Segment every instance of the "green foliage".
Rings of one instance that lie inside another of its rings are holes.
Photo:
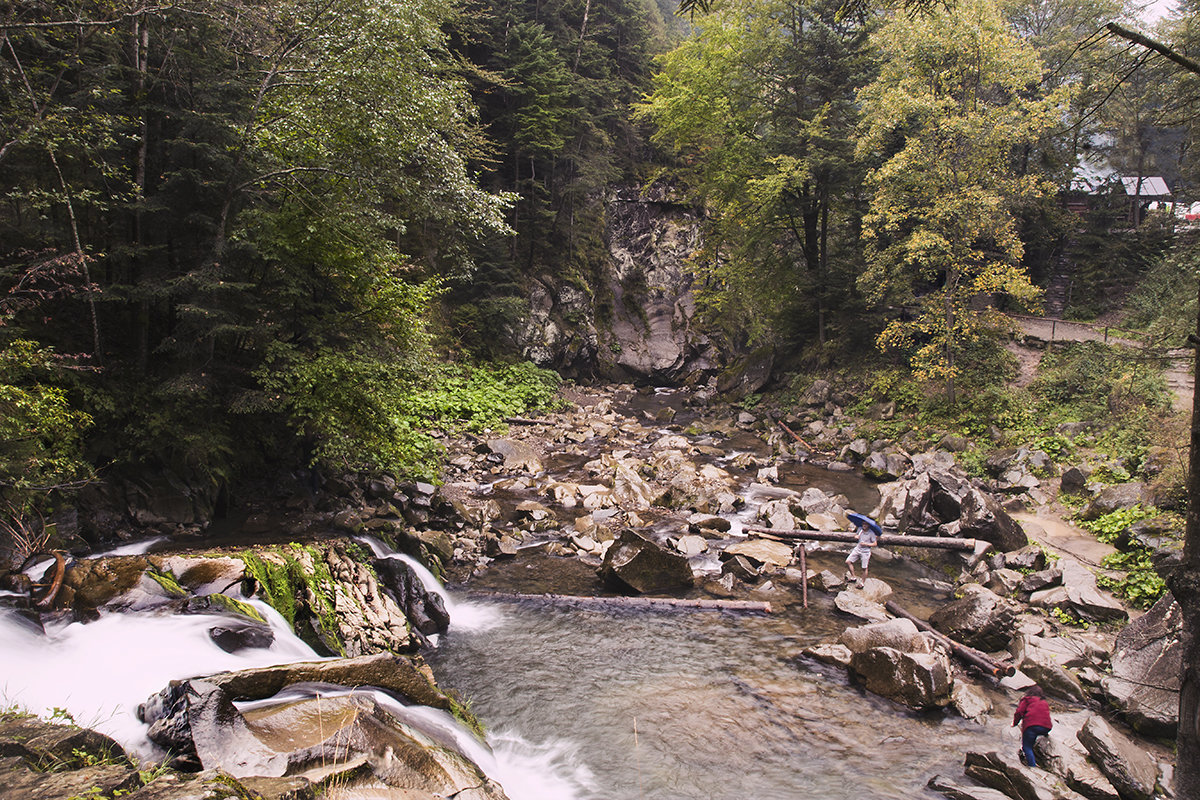
[[[337,604],[337,582],[331,572],[321,546],[292,543],[238,554],[245,564],[247,573],[254,577],[261,589],[265,601],[283,617],[301,638],[320,652],[336,655],[345,655],[345,643],[341,640]]]
[[[1036,415],[1046,427],[1062,422],[1107,420],[1110,424],[1098,434],[1097,446],[1135,466],[1141,462],[1155,432],[1161,425],[1161,416],[1170,411],[1170,396],[1158,365],[1141,361],[1133,354],[1095,342],[1078,342],[1052,348],[1044,356],[1037,376],[1028,389],[1034,398]]]
[[[868,174],[872,208],[862,222],[868,265],[857,286],[874,305],[907,305],[912,315],[890,321],[877,340],[880,347],[905,353],[918,379],[943,383],[950,403],[957,401],[956,383],[970,359],[965,350],[1006,330],[1009,324],[995,307],[979,308],[973,304],[980,295],[1003,296],[1023,307],[1035,306],[1040,293],[1026,275],[1015,213],[1052,189],[1043,179],[1011,169],[1012,149],[1033,144],[1057,122],[1058,97],[1034,98],[1025,90],[1040,81],[1041,66],[1034,51],[1011,36],[991,3],[967,2],[917,18],[896,14],[876,37],[884,60],[878,79],[861,92],[865,129],[856,146],[863,159],[883,153],[885,161]]]
[[[427,365],[419,369],[405,363],[387,362],[380,354],[357,354],[327,350],[307,359],[278,346],[274,351],[281,355],[259,373],[268,406],[285,409],[294,424],[312,443],[312,459],[351,468],[435,477],[442,447],[426,433],[430,429],[452,430],[462,428],[477,431],[502,425],[503,418],[550,406],[558,387],[558,375],[526,363],[502,366]]]
[[[1126,572],[1122,577],[1114,578],[1104,575],[1099,575],[1097,581],[1099,585],[1111,590],[1134,606],[1142,609],[1151,607],[1166,591],[1166,584],[1153,566],[1150,552],[1144,548],[1138,547],[1126,552],[1116,553],[1105,556],[1101,563],[1106,568]]]
[[[1111,543],[1117,540],[1134,523],[1157,515],[1157,510],[1144,508],[1140,503],[1129,508],[1119,509],[1104,515],[1094,520],[1077,520],[1079,526],[1095,535],[1098,540]]]
[[[854,130],[859,114],[853,91],[871,79],[872,64],[866,44],[870,18],[845,11],[840,2],[775,0],[764,3],[738,0],[720,5],[697,22],[697,34],[661,59],[653,89],[637,112],[655,124],[654,140],[678,156],[673,174],[680,176],[707,210],[705,249],[695,263],[703,278],[697,286],[697,303],[706,316],[734,337],[769,339],[773,334],[825,338],[828,314],[844,303],[859,251],[857,241],[858,191],[863,169],[853,159]]]
[[[1086,630],[1091,627],[1091,623],[1080,618],[1068,610],[1055,606],[1048,611],[1052,618],[1061,624]]]
[[[92,423],[91,416],[73,407],[62,381],[63,366],[68,365],[49,348],[42,347],[27,339],[17,338],[6,341],[0,339],[0,499],[19,511],[26,508],[32,494],[46,491],[51,487],[86,480],[92,473],[82,455],[82,437]],[[0,330],[6,321],[0,315]]]

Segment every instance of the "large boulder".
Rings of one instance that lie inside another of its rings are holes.
[[[769,347],[762,347],[737,359],[717,375],[717,390],[730,401],[734,402],[756,392],[764,386],[770,377],[774,362],[774,350]]]
[[[845,629],[838,642],[845,646],[853,653],[860,653],[876,647],[887,647],[906,652],[916,652],[927,653],[931,651],[929,639],[923,636],[911,620],[900,618]]]
[[[1045,771],[1027,768],[1018,762],[1015,746],[1010,753],[968,751],[965,760],[965,774],[987,786],[1002,792],[1014,800],[1084,800],[1083,796],[1063,786],[1057,777]]]
[[[1092,520],[1121,509],[1131,508],[1136,505],[1148,503],[1151,499],[1147,485],[1138,481],[1107,486],[1096,494],[1080,514],[1081,519]]]
[[[493,439],[486,442],[489,451],[502,457],[505,468],[514,471],[535,474],[542,472],[544,468],[539,454],[529,445],[521,441],[510,439]]]
[[[445,603],[439,594],[429,592],[414,569],[402,558],[376,558],[374,565],[381,587],[398,605],[411,625],[423,635],[444,634],[448,628],[450,619]]]
[[[151,736],[163,733],[159,723],[170,718],[183,718],[187,723],[173,725],[170,745],[155,739],[177,753],[190,754],[203,769],[219,769],[236,778],[297,776],[318,779],[336,775],[338,783],[372,797],[371,790],[403,787],[415,796],[433,798],[504,798],[503,792],[486,778],[464,749],[471,737],[457,738],[450,732],[454,726],[448,713],[414,710],[387,694],[357,684],[353,690],[292,693],[274,705],[261,706],[244,715],[234,704],[236,680],[220,685],[201,679],[192,679],[184,692],[173,691],[174,707],[160,709],[171,714],[151,724]]]
[[[1071,559],[1065,558],[1060,560],[1062,572],[1062,583],[1066,590],[1067,601],[1071,609],[1084,619],[1095,621],[1125,621],[1128,617],[1128,613],[1122,605],[1109,595],[1099,592],[1095,576],[1089,569]]]
[[[948,657],[940,651],[931,653],[908,653],[888,647],[876,647],[851,656],[851,669],[861,677],[868,691],[897,701],[917,710],[946,706],[950,702],[952,675]]]
[[[867,578],[862,588],[849,588],[839,592],[835,597],[834,603],[839,610],[870,622],[882,622],[891,618],[883,605],[892,593],[891,587],[884,582],[873,578]]]
[[[620,533],[606,552],[598,573],[603,580],[610,584],[639,593],[664,593],[690,588],[693,584],[693,575],[687,558],[658,545],[632,529],[625,529]]]
[[[968,584],[963,587],[963,597],[944,604],[930,615],[930,624],[949,637],[966,645],[986,651],[1000,650],[1007,647],[1013,635],[1015,611],[1011,604],[980,584]]]
[[[1052,735],[1038,738],[1035,748],[1039,766],[1063,778],[1068,786],[1091,800],[1120,800],[1120,796],[1111,783],[1090,759],[1087,750],[1079,740],[1078,735],[1080,729],[1093,714],[1090,712],[1055,713]]]
[[[914,478],[897,481],[880,487],[880,504],[876,512],[877,517],[894,521],[899,528],[910,534],[951,535],[985,540],[1001,551],[1017,550],[1028,545],[1028,539],[1018,523],[990,496],[973,485],[966,477],[951,470],[936,466],[918,474]]]
[[[1149,800],[1153,796],[1158,776],[1157,762],[1142,748],[1123,734],[1115,730],[1101,717],[1093,714],[1076,734],[1093,761],[1110,781],[1124,800]]]
[[[1145,614],[1129,624],[1118,634],[1112,658],[1112,674],[1101,683],[1104,691],[1132,727],[1148,735],[1174,737],[1177,728],[1182,652],[1182,613],[1173,596],[1167,593]]]

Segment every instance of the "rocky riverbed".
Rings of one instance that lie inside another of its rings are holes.
[[[105,797],[223,797],[236,784],[263,797],[504,797],[504,788],[483,767],[487,748],[455,731],[453,717],[471,723],[466,706],[436,685],[422,655],[449,625],[444,599],[419,579],[422,563],[465,590],[496,593],[491,577],[520,562],[539,578],[504,586],[511,593],[620,598],[658,596],[698,605],[754,601],[781,615],[798,614],[808,596],[832,621],[826,636],[807,645],[801,657],[844,671],[847,680],[894,705],[896,714],[950,714],[981,721],[1005,714],[1025,687],[1038,682],[1054,699],[1057,723],[1041,770],[1029,770],[983,735],[957,771],[928,776],[930,790],[952,797],[1170,797],[1170,750],[1178,685],[1178,610],[1169,597],[1129,624],[1127,609],[1099,588],[1087,560],[1054,548],[1054,537],[1006,508],[1047,508],[1068,478],[1043,452],[997,451],[988,481],[970,480],[955,463],[953,440],[919,453],[910,442],[866,441],[827,384],[816,383],[799,408],[780,420],[718,403],[710,391],[652,393],[619,386],[574,393],[574,408],[534,420],[515,420],[507,432],[452,440],[442,486],[339,475],[316,498],[292,491],[269,499],[226,539],[195,534],[164,540],[161,553],[54,562],[36,591],[22,573],[7,575],[11,602],[32,625],[19,644],[33,649],[68,625],[124,615],[192,614],[206,619],[208,638],[224,652],[270,653],[279,632],[256,603],[267,600],[318,662],[281,652],[254,668],[182,675],[135,701],[146,746],[106,739],[80,747],[54,743],[68,735],[18,714],[7,722],[5,765],[16,786],[37,786],[45,798],[75,796],[89,779]],[[847,546],[801,544],[786,531],[845,531],[850,510],[872,513],[890,530],[912,535],[974,539],[989,546],[958,553],[920,548],[887,548],[862,587],[847,585],[836,566]],[[946,637],[997,664],[1005,678],[961,661]],[[144,759],[166,759],[160,774],[135,770],[122,745]],[[913,564],[911,585],[898,585],[887,560]],[[889,610],[897,599],[934,633]],[[1083,476],[1083,488],[1098,502],[1114,502]],[[864,473],[877,483],[837,481]]]

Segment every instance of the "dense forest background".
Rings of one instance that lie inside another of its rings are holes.
[[[704,213],[702,249],[691,259],[700,317],[729,357],[765,345],[784,355],[781,368],[830,368],[871,359],[876,392],[958,406],[983,396],[1012,371],[1001,346],[1009,311],[1040,311],[1044,290],[1070,270],[1066,315],[1089,319],[1115,314],[1164,341],[1181,341],[1195,316],[1196,235],[1176,217],[1133,208],[1112,178],[1096,192],[1071,191],[1082,162],[1093,175],[1165,177],[1179,200],[1200,200],[1198,79],[1104,31],[1106,20],[1131,19],[1136,9],[1115,0],[963,0],[947,8],[809,0],[723,0],[692,16],[655,0],[520,0],[511,3],[373,0],[32,2],[0,2],[0,510],[7,530],[26,531],[73,491],[136,474],[167,474],[220,498],[250,476],[314,466],[434,476],[440,447],[431,431],[494,425],[505,415],[551,401],[559,377],[528,362],[520,333],[531,281],[552,279],[588,294],[604,320],[605,198],[616,188],[666,182]],[[1185,0],[1156,34],[1183,53],[1200,51],[1199,7]]]

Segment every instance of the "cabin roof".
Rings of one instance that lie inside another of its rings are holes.
[[[1164,178],[1144,176],[1140,178],[1136,176],[1125,176],[1120,179],[1127,195],[1131,197],[1136,196],[1147,198],[1151,197],[1156,198],[1171,197],[1171,192]]]

